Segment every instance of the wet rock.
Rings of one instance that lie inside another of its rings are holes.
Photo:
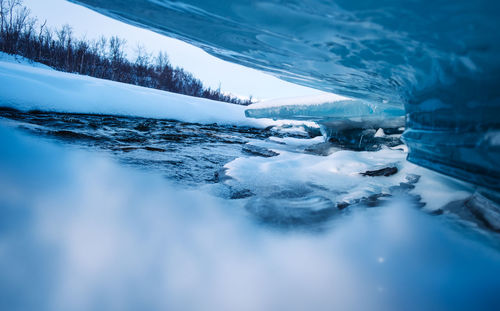
[[[324,143],[319,143],[308,147],[304,150],[305,152],[317,155],[323,156],[327,156],[339,150],[341,150],[340,149],[330,142],[322,142]]]
[[[362,205],[366,207],[374,207],[379,206],[383,203],[385,198],[391,197],[391,194],[383,193],[379,193],[377,194],[373,194],[366,197],[358,198],[359,199],[354,199],[348,202],[345,201],[341,202],[337,202],[336,207],[337,205],[337,209],[342,210],[350,206],[358,205]]]
[[[166,150],[162,148],[147,146],[145,147],[142,148],[148,151],[159,152],[165,152]]]
[[[405,178],[408,184],[415,184],[419,181],[420,177],[420,175],[413,174],[409,174],[405,176]]]
[[[381,150],[382,146],[393,147],[403,144],[398,135],[380,135],[382,131],[386,134],[393,131],[382,129],[378,132],[374,129],[367,129],[357,128],[355,129],[349,129],[333,132],[331,131],[327,132],[329,142],[342,149],[345,149],[357,151],[376,151]]]
[[[404,132],[404,128],[384,128],[383,130],[386,135],[400,135]]]
[[[410,190],[414,189],[415,187],[414,185],[409,183],[404,183],[402,182],[398,185],[389,187],[389,192],[390,190],[391,194],[397,194],[406,193]]]
[[[351,205],[350,203],[346,202],[338,202],[337,204],[337,208],[340,210],[342,210],[346,208]]]
[[[378,170],[368,171],[365,172],[360,174],[364,176],[372,176],[370,177],[379,176],[385,176],[387,177],[396,174],[398,171],[397,167],[387,167]]]
[[[250,197],[255,195],[251,190],[247,189],[238,189],[240,190],[231,189],[230,198],[231,199],[242,199]]]
[[[321,131],[319,127],[311,127],[304,125],[304,129],[309,135],[312,138],[319,136],[323,136],[322,135]]]
[[[227,175],[227,168],[221,168],[221,169],[215,172],[214,175],[214,182],[218,183],[219,182],[224,182],[228,180],[233,179],[231,176]]]
[[[280,154],[278,153],[273,151],[265,148],[249,144],[247,144],[242,147],[242,151],[249,154],[264,157],[272,157],[277,156]]]
[[[133,151],[138,149],[138,147],[128,146],[124,147],[120,147],[116,149],[123,151],[124,152],[128,152]]]

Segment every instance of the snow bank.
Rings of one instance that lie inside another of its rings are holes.
[[[13,108],[25,111],[34,110],[74,113],[84,113],[118,115],[171,119],[194,123],[215,123],[229,125],[264,127],[278,124],[269,120],[254,120],[246,118],[244,113],[245,107],[227,103],[178,94],[101,79],[56,71],[40,64],[32,63],[25,59],[2,54],[0,58],[0,106]]]
[[[53,70],[52,68],[46,65],[41,63],[35,62],[22,56],[16,55],[12,55],[2,52],[0,52],[0,64],[5,62],[6,63],[21,64],[25,64],[31,66],[31,67],[42,68]]]

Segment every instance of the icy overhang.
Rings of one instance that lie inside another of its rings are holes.
[[[500,2],[490,0],[333,0],[184,0],[180,1],[158,0],[71,0],[117,19],[178,38],[198,46],[218,57],[269,72],[289,81],[346,96],[378,102],[387,101],[393,104],[403,105],[413,93],[436,84],[453,84],[456,76],[468,76],[473,75],[477,78],[498,78],[500,60],[497,56],[500,51],[499,28]]]
[[[409,148],[409,159],[418,164],[491,188],[500,189],[500,151],[495,137],[500,129],[500,17],[500,2],[491,0],[330,0],[188,0],[178,1],[156,0],[71,0],[114,18],[184,40],[200,47],[217,57],[268,72],[286,80],[378,105],[389,105],[405,108],[407,131],[404,135]]]

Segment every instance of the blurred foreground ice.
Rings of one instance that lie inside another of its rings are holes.
[[[0,127],[0,310],[330,310],[334,309],[351,310],[489,310],[500,303],[499,291],[500,253],[491,238],[455,224],[447,218],[428,215],[412,207],[411,203],[395,199],[376,209],[356,209],[332,221],[328,230],[322,232],[280,231],[256,224],[243,208],[244,200],[227,200],[213,197],[198,191],[180,190],[157,175],[117,166],[111,159],[84,151],[73,151],[22,135],[9,128]]]

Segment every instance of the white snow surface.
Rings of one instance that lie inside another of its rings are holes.
[[[165,119],[171,119],[193,123],[231,125],[259,127],[264,127],[280,124],[271,120],[258,120],[246,118],[244,114],[245,106],[237,105],[163,91],[75,74],[56,71],[44,65],[21,58],[0,53],[0,106],[13,108],[24,111],[37,110],[71,113],[84,113],[131,116]]]

